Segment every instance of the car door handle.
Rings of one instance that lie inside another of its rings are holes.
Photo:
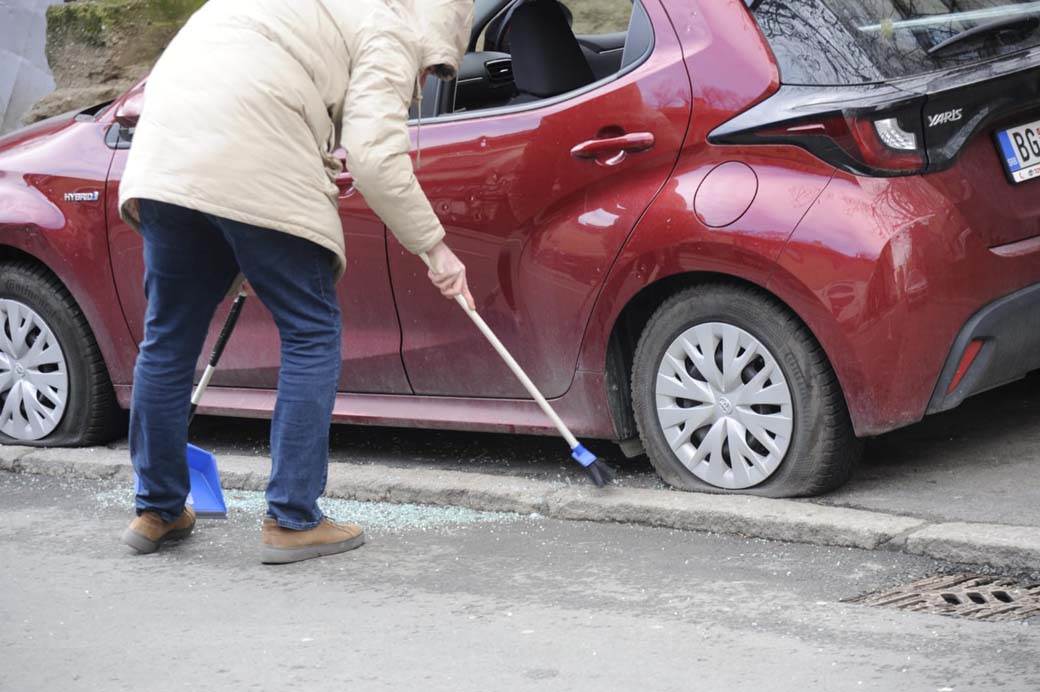
[[[342,172],[335,176],[335,183],[339,190],[340,197],[348,197],[353,195],[356,191],[354,177],[347,168],[346,150],[341,147],[334,149],[332,154],[340,163]]]
[[[654,146],[655,138],[651,132],[635,132],[611,137],[595,138],[575,145],[571,150],[571,154],[574,158],[595,160],[597,164],[605,166],[615,166],[624,161],[628,154],[646,151]]]
[[[335,177],[335,183],[339,189],[340,195],[344,197],[352,195],[356,191],[354,177],[350,172],[344,171]]]

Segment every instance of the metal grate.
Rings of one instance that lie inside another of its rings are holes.
[[[1026,585],[1011,579],[965,573],[926,578],[901,587],[842,600],[843,602],[929,613],[992,621],[1022,620],[1040,616],[1040,584]]]

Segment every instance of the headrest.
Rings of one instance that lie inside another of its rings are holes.
[[[563,8],[557,0],[529,0],[514,7],[507,22],[507,29],[515,83],[520,92],[545,98],[575,90],[594,81],[594,75],[571,28]]]

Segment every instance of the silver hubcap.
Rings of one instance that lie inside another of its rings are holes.
[[[68,399],[69,384],[65,357],[55,335],[39,314],[24,304],[12,300],[0,299],[0,433],[18,440],[40,440],[54,431],[61,421]]]
[[[705,323],[690,328],[672,342],[659,365],[655,393],[659,424],[672,450],[683,465],[704,482],[720,488],[739,489],[752,487],[765,481],[780,465],[789,447],[793,429],[793,412],[790,388],[774,356],[751,334],[735,326],[721,323]]]

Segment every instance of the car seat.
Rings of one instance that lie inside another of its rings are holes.
[[[572,91],[595,81],[595,77],[571,28],[564,10],[556,0],[527,0],[513,7],[506,22],[510,47],[514,80],[519,95],[511,102],[520,103],[547,98]]]

